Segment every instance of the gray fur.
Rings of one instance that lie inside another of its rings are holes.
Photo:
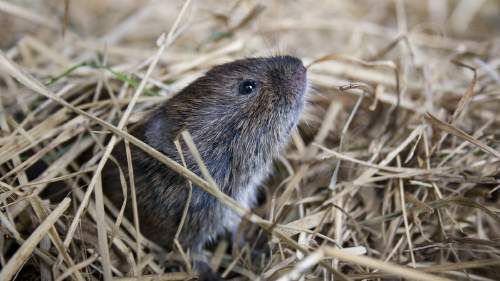
[[[295,128],[304,104],[304,96],[307,88],[306,71],[300,60],[289,55],[266,58],[249,58],[217,66],[186,87],[177,95],[159,107],[131,133],[180,163],[180,158],[172,142],[184,128],[189,131],[206,165],[221,190],[236,200],[243,206],[249,208],[253,206],[258,186],[268,173],[273,159],[288,140],[291,131]],[[186,180],[137,148],[131,146],[141,230],[146,237],[159,244],[170,248],[179,223],[188,193]],[[234,231],[239,224],[240,218],[216,199],[195,186],[186,222],[180,237],[181,244],[195,252],[201,250],[205,244],[226,230]],[[123,198],[116,167],[109,162],[103,177],[105,193],[117,206],[121,205]],[[245,96],[238,93],[238,85],[247,78],[258,82],[257,92]],[[127,163],[122,144],[114,150],[114,155],[126,173]],[[199,169],[186,148],[184,148],[188,168],[200,175]],[[131,215],[131,203],[127,202],[127,216]]]

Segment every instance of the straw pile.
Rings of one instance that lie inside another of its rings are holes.
[[[265,280],[498,280],[500,273],[500,90],[500,4],[495,0],[459,1],[325,1],[128,1],[120,0],[62,1],[0,1],[0,158],[1,280],[110,280],[182,280],[193,278],[188,254],[181,251],[166,253],[135,233],[134,226],[103,198],[98,171],[109,155],[111,134],[139,146],[123,129],[137,122],[147,110],[167,99],[213,65],[241,57],[289,53],[301,57],[308,64],[311,87],[308,109],[286,152],[275,163],[272,177],[265,184],[259,205],[241,228],[251,243],[242,248],[232,247],[230,239],[223,238],[206,250],[212,267],[224,277],[235,280],[258,279]],[[189,178],[242,214],[246,212],[200,177]],[[266,238],[266,246],[258,248],[258,237]],[[160,153],[148,152],[168,163]]]

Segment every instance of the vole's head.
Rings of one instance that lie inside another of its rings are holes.
[[[289,121],[295,124],[302,109],[307,85],[306,69],[300,59],[290,56],[276,56],[267,58],[250,58],[235,61],[214,67],[203,76],[185,88],[181,94],[191,105],[187,105],[195,115],[203,115],[209,120],[215,118],[231,119],[237,123],[241,122],[256,126],[272,123],[276,126],[287,126]]]
[[[297,58],[290,56],[277,56],[268,58],[252,58],[239,60],[229,63],[217,66],[212,69],[203,77],[191,85],[196,85],[197,92],[204,92],[207,99],[216,98],[231,101],[234,106],[238,107],[249,116],[262,119],[271,118],[276,113],[294,112],[300,109],[303,104],[304,95],[307,85],[306,70],[301,61]],[[252,116],[255,114],[259,116]]]
[[[306,69],[300,59],[290,56],[276,56],[265,58],[249,58],[235,61],[214,67],[203,76],[193,82],[185,88],[181,92],[166,103],[163,112],[166,123],[158,120],[149,126],[152,132],[164,130],[166,125],[173,135],[183,129],[188,129],[195,139],[212,143],[211,146],[217,145],[224,146],[245,146],[249,147],[262,146],[268,147],[269,153],[274,152],[280,144],[287,140],[289,133],[296,125],[303,107],[307,85]],[[199,140],[197,146],[204,145]]]

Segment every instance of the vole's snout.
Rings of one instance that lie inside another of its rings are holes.
[[[298,65],[293,75],[293,78],[295,81],[302,82],[306,83],[305,82],[307,78],[306,77],[307,70],[301,61],[300,65]]]
[[[304,90],[305,88],[307,77],[307,70],[300,59],[296,57],[287,55],[283,56],[274,57],[273,59],[279,71],[282,80],[287,82],[287,86],[294,91],[291,92],[297,92],[294,90],[298,90],[300,92]]]
[[[307,87],[307,70],[300,59],[290,56],[284,58],[290,70],[289,80],[291,84],[291,88],[294,89],[297,94],[303,94]]]
[[[299,80],[304,80],[306,77],[306,71],[307,71],[301,60],[295,57],[291,56],[284,56],[282,57],[281,57],[283,65],[291,70],[292,79]]]

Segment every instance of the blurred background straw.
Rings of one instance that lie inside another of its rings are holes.
[[[105,199],[87,189],[92,180],[101,188],[96,170],[112,134],[136,144],[125,134],[96,119],[118,126],[120,120],[128,118],[127,126],[133,125],[150,109],[166,100],[212,66],[242,57],[291,54],[302,58],[307,65],[311,88],[307,111],[287,150],[275,162],[272,176],[264,183],[258,206],[239,231],[250,243],[238,248],[226,236],[206,249],[211,267],[230,280],[244,280],[498,280],[500,270],[500,2],[492,0],[383,0],[329,1],[325,0],[265,1],[136,1],[126,0],[50,1],[4,0],[0,2],[0,258],[1,277],[19,280],[184,280],[193,278],[189,254],[180,249],[169,253],[138,236],[132,223]],[[209,192],[211,184],[187,174]],[[228,198],[213,191],[214,196],[237,209]]]

